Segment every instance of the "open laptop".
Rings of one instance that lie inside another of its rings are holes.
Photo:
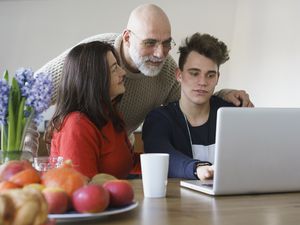
[[[182,180],[179,185],[211,195],[253,194],[258,193],[289,192],[300,191],[300,108],[229,108],[222,108],[218,110],[217,117],[215,157],[215,169],[213,181],[203,182],[196,180]]]

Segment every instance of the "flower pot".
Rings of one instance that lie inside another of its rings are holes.
[[[15,151],[4,151],[0,150],[0,165],[5,163],[6,162],[13,160],[27,160],[32,163],[34,157],[32,153],[28,151],[23,151],[19,150]]]

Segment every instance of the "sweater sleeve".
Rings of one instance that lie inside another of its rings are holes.
[[[58,146],[60,146],[58,150],[60,155],[65,159],[71,159],[73,163],[75,169],[79,171],[90,178],[98,173],[98,160],[99,149],[101,145],[96,129],[86,118],[82,117],[73,117],[68,119],[65,125],[61,131],[60,130],[61,134]],[[52,154],[52,148],[51,151]]]
[[[168,153],[170,158],[169,159],[169,172],[168,176],[171,177],[190,179],[196,179],[196,178],[193,172],[195,163],[199,161],[191,158],[180,151],[181,150],[176,149],[172,143],[173,133],[174,131],[176,134],[176,129],[168,117],[159,110],[156,109],[150,112],[146,118],[143,127],[143,132],[142,136],[144,144],[144,149],[146,153]]]

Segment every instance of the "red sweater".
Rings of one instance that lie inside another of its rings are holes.
[[[90,178],[99,173],[107,173],[117,177],[118,178],[126,178],[133,166],[133,158],[134,156],[132,151],[125,131],[117,132],[114,128],[112,122],[110,122],[102,128],[102,132],[107,139],[104,138],[98,129],[84,114],[77,112],[73,112],[66,117],[59,132],[54,132],[51,142],[51,156],[63,156],[64,160],[71,159],[74,165],[74,168]]]

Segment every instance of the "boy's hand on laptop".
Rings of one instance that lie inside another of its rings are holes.
[[[214,167],[213,165],[211,166],[201,166],[197,167],[197,174],[198,178],[202,181],[204,180],[208,180],[213,179],[214,171]]]

